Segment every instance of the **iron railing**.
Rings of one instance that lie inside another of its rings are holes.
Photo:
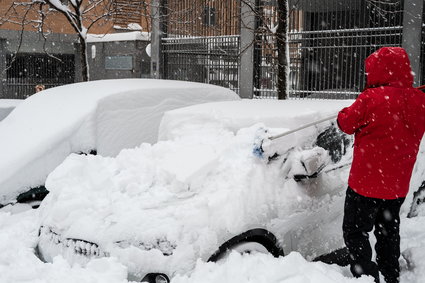
[[[422,18],[423,20],[422,26],[421,49],[421,55],[422,53],[421,60],[421,85],[424,85],[425,83],[425,6]]]
[[[214,37],[197,37],[165,38],[163,41],[163,49],[165,57],[165,78],[172,79],[208,83],[227,87],[237,92],[239,87],[239,36],[218,36]]]
[[[288,41],[289,72],[288,76],[289,98],[352,99],[364,88],[365,82],[364,61],[368,55],[383,46],[402,46],[404,0],[322,0],[318,1],[304,0],[289,0]],[[166,37],[163,42],[165,78],[213,83],[229,87],[237,91],[241,74],[240,65],[240,23],[241,19],[240,8],[235,3],[241,1],[175,0],[168,0]],[[255,0],[256,25],[254,38],[253,93],[255,98],[276,98],[278,76],[276,34],[278,23],[277,0]],[[425,82],[425,55],[421,57],[422,73],[422,83]],[[422,54],[425,54],[425,32],[423,27],[422,46]],[[227,48],[219,48],[221,44]]]
[[[290,2],[288,39],[290,66],[288,80],[290,98],[321,98],[336,99],[354,98],[364,86],[364,60],[370,53],[383,46],[400,46],[402,41],[402,1],[349,0],[331,1],[314,1],[300,0]],[[277,11],[275,1],[259,1],[257,9],[260,15],[264,15],[256,31],[257,44],[256,48],[258,71],[256,77],[254,94],[259,98],[275,98],[277,94],[277,56],[274,31],[277,24]]]
[[[162,47],[164,58],[164,78],[208,83],[227,87],[237,92],[239,88],[239,63],[240,41],[239,37],[240,29],[239,15],[240,11],[240,1],[236,0],[219,1],[197,0],[167,0],[166,19],[167,19],[166,30],[167,35],[162,41]]]
[[[49,88],[66,84],[73,83],[75,78],[75,74],[74,55],[58,54],[53,55],[20,53],[16,55],[8,54],[6,57],[7,68],[6,73],[6,78],[2,83],[2,89],[1,98],[25,99],[36,92],[35,88],[37,85],[41,85],[45,88]]]

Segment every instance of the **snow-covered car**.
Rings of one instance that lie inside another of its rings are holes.
[[[16,99],[0,99],[0,121],[1,121],[7,116],[8,116],[13,109],[22,102],[22,100]]]
[[[35,94],[20,103],[0,124],[0,206],[18,201],[45,197],[44,183],[47,175],[71,153],[95,153],[105,156],[115,156],[121,149],[135,147],[144,142],[156,142],[161,118],[165,111],[199,103],[240,99],[237,94],[225,88],[205,84],[176,81],[141,79],[124,79],[120,80],[104,80],[72,84],[45,90]]]
[[[129,279],[145,282],[166,282],[175,275],[190,273],[198,260],[217,261],[226,256],[229,250],[270,253],[277,257],[296,250],[310,260],[343,246],[341,227],[344,197],[352,151],[352,139],[338,130],[334,121],[328,121],[292,134],[264,145],[262,158],[253,154],[254,145],[271,133],[282,132],[334,114],[352,101],[299,101],[243,100],[238,101],[210,103],[172,110],[165,113],[160,126],[159,142],[121,151],[115,158],[92,156],[71,155],[49,175],[45,185],[50,192],[40,206],[40,231],[37,248],[40,258],[51,262],[55,256],[61,255],[72,263],[84,264],[96,257],[113,256],[128,268]]]

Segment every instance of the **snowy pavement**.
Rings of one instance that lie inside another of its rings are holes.
[[[93,259],[84,267],[77,265],[71,265],[60,256],[56,257],[52,263],[44,263],[39,260],[34,253],[34,247],[36,246],[39,220],[37,211],[22,206],[13,208],[7,207],[0,210],[0,283],[20,282],[31,283],[47,282],[51,283],[66,282],[93,283],[97,282],[108,283],[120,283],[127,282],[126,268],[114,258],[107,258]],[[371,278],[364,277],[359,279],[352,278],[348,269],[332,265],[308,262],[299,253],[292,253],[285,257],[277,258],[262,254],[241,255],[233,253],[225,260],[218,263],[206,263],[198,260],[195,270],[189,275],[178,275],[171,280],[172,283],[193,282],[262,282],[273,283],[277,282],[300,283],[306,282],[313,283],[333,282],[346,283],[374,282]],[[425,281],[425,219],[425,215],[409,219],[402,216],[401,234],[402,240],[402,251],[408,258],[408,264],[403,258],[401,262],[402,270],[401,283],[419,283]]]

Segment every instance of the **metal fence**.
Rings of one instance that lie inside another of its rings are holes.
[[[289,85],[289,95],[293,98],[354,98],[364,86],[365,82],[363,61],[370,53],[383,46],[400,46],[402,42],[402,24],[403,6],[402,1],[346,0],[301,1],[292,2],[290,7],[288,39],[290,64]],[[265,15],[257,29],[257,36],[260,40],[256,44],[257,63],[260,70],[255,78],[256,90],[254,94],[262,98],[276,98],[277,56],[276,52],[274,28],[277,24],[276,5],[275,1],[260,1],[257,7],[261,15]]]
[[[219,1],[197,0],[168,0],[166,12],[167,23],[166,28],[166,37],[162,39],[162,49],[164,57],[164,78],[169,79],[184,80],[214,84],[226,87],[238,92],[239,84],[240,20],[239,22],[240,1],[235,0]]]
[[[227,87],[237,92],[239,87],[239,36],[217,36],[215,37],[195,37],[165,38],[163,41],[163,46],[165,57],[165,78],[170,79],[208,83]]]
[[[289,0],[288,40],[290,72],[288,76],[289,92],[290,98],[315,98],[338,99],[354,98],[365,86],[364,61],[367,56],[382,46],[402,46],[404,1],[400,0]],[[222,85],[237,90],[244,71],[240,69],[240,55],[245,50],[240,50],[240,23],[241,19],[240,8],[236,5],[242,1],[168,0],[167,36],[163,41],[165,78],[204,82]],[[253,94],[255,98],[277,98],[277,60],[276,31],[278,24],[277,0],[250,0],[254,5],[256,24],[253,45]],[[425,81],[425,55],[421,55],[422,81]],[[424,54],[425,30],[422,26],[422,54]]]
[[[42,85],[47,88],[68,84],[74,82],[75,74],[74,55],[58,54],[53,55],[54,57],[44,54],[36,54],[23,53],[15,55],[9,53],[6,57],[6,63],[8,67],[6,71],[6,78],[2,83],[2,87],[1,98],[18,99],[24,99],[35,93],[35,87],[38,85]]]
[[[421,40],[421,55],[422,53],[421,60],[421,83],[424,84],[425,84],[425,6],[422,17],[423,20],[422,25],[421,35],[422,33]]]

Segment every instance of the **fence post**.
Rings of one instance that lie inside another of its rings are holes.
[[[6,91],[5,86],[4,88],[7,78],[6,63],[7,65],[6,58],[6,50],[5,46],[6,40],[2,38],[0,40],[0,87],[0,98],[7,98],[7,94],[4,92]]]
[[[151,9],[152,15],[151,19],[152,23],[151,28],[152,26],[151,37],[151,77],[157,79],[161,79],[163,74],[163,67],[162,40],[163,35],[164,31],[163,15],[162,14],[163,10],[164,0],[151,0]]]
[[[415,74],[415,79],[414,83],[416,87],[419,85],[421,77],[421,68],[420,64],[421,54],[421,37],[422,21],[424,2],[423,0],[409,0],[404,2],[403,27],[403,41],[402,45],[406,50],[409,56],[411,62],[412,70]]]
[[[254,35],[256,26],[255,7],[255,0],[246,0],[241,2],[241,15],[240,19],[241,23],[241,30],[240,34],[241,38],[240,51],[241,51],[240,62],[240,90],[239,94],[241,98],[253,98],[254,82],[253,84],[254,76],[254,64],[253,60],[254,56]]]

